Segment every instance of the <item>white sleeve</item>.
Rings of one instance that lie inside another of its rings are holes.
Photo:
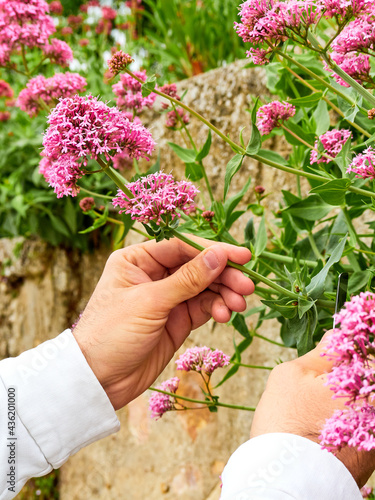
[[[67,459],[81,448],[118,430],[120,425],[113,408],[105,392],[89,366],[70,330],[67,330],[57,337],[17,356],[0,361],[0,500],[8,500],[15,496],[30,477],[39,477],[62,465]]]
[[[283,433],[274,433],[261,435],[246,442],[237,449],[229,460],[222,474],[222,494],[219,500],[304,500],[309,499],[330,500],[334,499],[347,500],[362,500],[362,496],[354,479],[346,467],[334,455],[323,449],[316,443],[296,435]]]

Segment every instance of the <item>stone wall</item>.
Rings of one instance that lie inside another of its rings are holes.
[[[148,394],[144,394],[118,413],[122,425],[120,432],[82,450],[61,468],[61,500],[68,500],[194,500],[217,500],[220,494],[219,476],[231,453],[248,438],[252,413],[221,408],[216,414],[205,410],[167,414],[159,421],[152,421],[148,414]],[[2,240],[0,244],[0,261],[11,259],[1,286],[0,317],[1,321],[0,352],[2,356],[14,355],[55,335],[70,325],[89,297],[102,270],[108,251],[103,249],[92,255],[83,255],[58,249],[51,249],[39,242],[26,242],[17,260],[11,250],[12,243]],[[227,67],[210,72],[179,83],[179,91],[189,90],[184,100],[237,142],[242,126],[247,126],[244,132],[245,140],[250,131],[250,116],[246,109],[250,107],[254,96],[266,94],[264,71],[260,68],[242,69],[246,62],[240,61]],[[295,191],[295,178],[246,158],[240,172],[233,179],[233,191],[238,190],[251,175],[253,180],[252,187],[262,184],[270,195],[266,200],[267,210],[278,209],[281,189]],[[268,372],[241,368],[237,374],[217,391],[221,401],[249,406],[256,405],[264,387]],[[183,166],[180,161],[166,145],[169,140],[184,145],[178,132],[165,131],[164,118],[150,112],[147,121],[160,148],[162,168],[167,172],[173,171],[177,176],[183,176]],[[230,355],[233,351],[233,329],[211,322],[193,333],[182,350],[193,345],[208,345],[222,349]],[[225,167],[234,152],[218,138],[213,137],[212,155],[204,162],[217,200],[222,197]],[[286,349],[256,339],[243,358],[244,363],[273,366],[278,359],[289,360],[294,354]],[[199,399],[200,393],[196,374],[180,374],[182,393]],[[207,138],[207,128],[199,121],[193,119],[189,129],[200,146]],[[278,323],[270,321],[265,324],[261,333],[271,339],[278,339]],[[240,239],[248,216],[243,216],[237,223],[232,234]],[[274,139],[267,146],[282,153],[288,147],[279,139]],[[160,378],[162,380],[176,375],[172,361]],[[255,201],[251,188],[243,201],[247,203]],[[130,233],[127,244],[139,241],[140,236]],[[202,183],[202,205],[209,200]],[[251,296],[249,306],[259,305],[259,299]],[[220,380],[221,374],[217,374],[213,384]]]

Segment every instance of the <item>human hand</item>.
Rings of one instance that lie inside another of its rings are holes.
[[[109,258],[99,282],[73,333],[90,366],[105,390],[115,409],[120,408],[145,391],[155,380],[193,329],[205,324],[212,316],[217,322],[224,323],[229,321],[232,311],[241,312],[247,307],[243,295],[254,293],[253,282],[237,270],[226,266],[227,259],[243,265],[250,260],[251,254],[248,249],[223,243],[218,243],[194,237],[201,245],[210,248],[201,252],[175,238],[160,242],[152,241],[130,246],[115,252]]]
[[[273,369],[268,380],[267,385],[255,412],[250,435],[251,438],[269,433],[289,433],[299,435],[318,443],[320,434],[326,419],[332,416],[334,410],[345,408],[345,398],[332,399],[333,391],[325,385],[326,375],[333,367],[334,361],[325,356],[321,356],[325,349],[330,330],[325,335],[317,347],[305,355],[295,360],[281,364]],[[345,447],[336,455],[343,463],[351,473],[359,487],[363,487],[375,468],[375,451],[370,452],[358,451],[354,448]]]

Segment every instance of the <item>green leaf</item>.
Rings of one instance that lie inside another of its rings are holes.
[[[264,149],[260,149],[257,154],[259,156],[264,159],[274,161],[272,162],[278,163],[283,165],[287,165],[288,163],[286,159],[281,156],[281,155],[274,151]]]
[[[257,257],[261,255],[261,253],[265,250],[267,243],[267,234],[264,214],[263,216],[258,229],[254,247],[255,256]]]
[[[168,142],[169,145],[181,160],[187,163],[193,163],[195,160],[196,154],[194,150],[184,148],[174,143],[170,142]]]
[[[345,203],[345,196],[347,189],[351,184],[351,180],[347,178],[333,180],[311,189],[310,193],[318,193],[323,200],[330,205],[339,206]]]
[[[318,104],[312,116],[315,121],[316,125],[315,133],[319,136],[324,133],[329,130],[330,124],[330,119],[327,104],[322,98]]]
[[[349,137],[343,146],[340,152],[338,153],[334,159],[334,161],[339,167],[341,171],[343,177],[347,177],[348,176],[347,171],[347,169],[352,160],[351,145],[351,138]]]
[[[298,299],[298,313],[300,320],[302,317],[302,316],[314,306],[315,301],[310,300],[305,298],[301,296],[299,296]]]
[[[248,211],[250,209],[253,213],[254,215],[261,216],[264,214],[264,208],[262,205],[255,203],[253,204],[249,204],[247,207]]]
[[[142,97],[146,97],[150,95],[154,90],[156,85],[156,76],[154,75],[150,76],[152,77],[147,78],[147,79],[142,85]]]
[[[77,213],[75,209],[74,205],[71,199],[67,198],[64,205],[64,220],[72,233],[75,234],[77,231]]]
[[[368,284],[370,280],[373,276],[372,272],[368,270],[363,270],[365,271],[356,271],[349,277],[348,288],[348,295],[350,296],[358,292]]]
[[[225,179],[224,186],[224,199],[225,199],[232,179],[235,174],[240,168],[242,164],[244,156],[237,154],[235,156],[231,158],[226,167]]]
[[[250,243],[250,242],[253,243],[255,238],[255,237],[254,221],[252,217],[247,223],[245,227],[244,234],[244,236],[245,242]]]
[[[243,315],[239,313],[234,313],[234,314],[230,322],[231,325],[245,338],[249,338],[250,336],[249,330],[246,324],[246,323],[245,319]]]
[[[316,275],[312,279],[310,283],[306,288],[308,295],[313,299],[317,299],[322,295],[324,291],[325,283],[328,273],[330,269],[335,263],[339,262],[342,256],[345,246],[347,238],[347,234],[337,246],[332,253],[328,261],[321,271]]]
[[[304,331],[297,339],[297,351],[299,356],[301,356],[312,350],[315,346],[313,339],[314,332],[317,324],[317,309],[314,303],[312,308],[299,320],[303,322],[303,327]]]
[[[322,92],[317,92],[303,97],[292,99],[287,102],[289,102],[293,105],[299,107],[312,107],[320,101],[322,97]]]
[[[315,221],[319,219],[324,218],[332,209],[332,207],[324,202],[318,195],[312,195],[302,200],[292,204],[288,207],[282,210],[295,217],[303,218],[309,221]]]
[[[71,236],[69,231],[67,227],[63,221],[49,212],[48,215],[51,221],[53,227],[56,231],[65,236],[69,238]]]
[[[287,297],[282,299],[276,300],[262,300],[261,302],[265,305],[269,307],[270,309],[275,310],[279,312],[286,318],[290,319],[294,318],[297,314],[297,307],[294,303],[295,301]]]
[[[226,214],[226,220],[228,221],[229,218],[234,209],[242,199],[245,194],[247,191],[251,182],[251,178],[249,177],[242,189],[236,194],[225,201],[224,206],[224,211]]]
[[[198,181],[203,178],[203,169],[202,165],[195,163],[186,163],[185,166],[185,177],[194,182]]]
[[[240,366],[235,364],[227,371],[227,372],[223,378],[215,387],[216,388],[220,386],[235,374],[239,370]]]
[[[306,142],[310,144],[314,144],[315,136],[310,133],[306,133],[305,129],[299,125],[290,120],[285,123],[285,127],[291,131]],[[301,146],[301,142],[288,132],[288,131],[284,129],[284,133],[285,137],[290,144],[293,145]]]
[[[198,153],[196,157],[196,161],[200,162],[201,161],[208,155],[210,150],[212,141],[212,137],[211,130],[209,130],[208,136],[206,141],[202,148]]]

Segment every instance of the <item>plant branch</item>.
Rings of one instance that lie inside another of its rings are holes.
[[[216,407],[224,407],[234,409],[249,411],[255,411],[255,407],[250,407],[235,405],[224,403],[212,401],[198,400],[186,397],[173,393],[152,387],[150,387],[149,390],[160,393],[165,394],[172,397],[177,400],[178,399],[190,402],[199,404],[203,404],[207,406]]]

